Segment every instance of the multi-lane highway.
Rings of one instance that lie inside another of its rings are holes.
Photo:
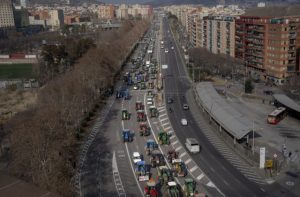
[[[172,104],[156,103],[159,113],[159,117],[155,118],[149,118],[149,105],[146,104],[146,98],[147,90],[133,90],[132,86],[128,87],[130,92],[131,98],[128,100],[121,98],[110,97],[104,110],[99,115],[95,126],[82,153],[82,160],[79,172],[77,188],[79,196],[142,196],[146,182],[138,181],[135,171],[136,166],[134,165],[132,157],[133,152],[138,152],[144,155],[144,159],[146,163],[150,163],[149,157],[145,155],[145,146],[148,139],[154,139],[157,143],[157,135],[160,130],[166,130],[170,135],[171,144],[159,146],[159,151],[166,156],[168,150],[173,149],[179,152],[179,156],[186,165],[189,173],[186,177],[193,178],[197,183],[197,189],[199,192],[208,193],[212,196],[284,196],[281,188],[276,188],[276,186],[260,185],[249,180],[220,154],[209,141],[203,133],[201,128],[197,125],[196,115],[201,113],[196,104],[193,98],[192,85],[188,78],[179,50],[172,35],[169,25],[165,17],[162,24],[163,30],[163,34],[162,38],[165,43],[165,48],[169,49],[168,53],[160,49],[160,39],[156,37],[154,52],[154,56],[160,64],[167,64],[168,68],[162,71],[164,79],[164,98],[171,97],[175,100]],[[151,132],[150,136],[139,136],[139,124],[137,121],[137,113],[135,107],[136,101],[141,101],[144,103],[147,116],[146,124],[151,128]],[[201,153],[196,155],[190,155],[183,145],[187,137],[193,137],[198,139],[202,147]],[[129,129],[135,132],[134,138],[132,142],[123,143],[122,130]],[[122,109],[126,109],[130,114],[130,120],[122,120],[121,115]],[[141,44],[134,54],[134,58],[139,57],[145,44]],[[180,118],[186,118],[188,121],[188,126],[183,127],[180,123]],[[151,168],[152,177],[157,181],[157,172],[156,168]],[[175,178],[180,187],[184,185],[184,178]],[[189,104],[191,110],[183,110],[183,103]],[[124,83],[120,80],[116,86],[117,91]],[[166,196],[165,188],[160,190],[160,196]],[[148,53],[144,58],[143,62],[151,59]],[[128,67],[124,72],[129,71]],[[170,168],[170,164],[165,164]]]

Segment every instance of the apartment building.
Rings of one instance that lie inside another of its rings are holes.
[[[53,28],[51,29],[57,29],[61,28],[64,24],[64,15],[63,10],[57,9],[55,10],[50,10],[49,13],[50,17],[49,21],[49,25]]]
[[[204,47],[213,53],[218,54],[225,54],[234,57],[235,51],[235,24],[234,17],[232,16],[207,16],[203,18],[203,47]]]
[[[295,74],[299,74],[300,68],[300,64],[299,60],[300,54],[300,6],[295,6],[291,7],[266,7],[247,10],[245,14],[239,17],[236,21],[235,56],[243,60],[245,66],[248,70],[248,73],[257,78],[264,80],[269,80],[277,84],[283,84],[288,77]]]
[[[1,0],[0,7],[0,28],[10,28],[15,26],[14,18],[13,9],[12,1],[10,0]]]
[[[114,19],[115,17],[115,6],[111,4],[107,5],[100,5],[99,8],[98,13],[98,17],[102,19]]]

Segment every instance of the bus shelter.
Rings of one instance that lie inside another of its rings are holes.
[[[224,130],[234,138],[234,144],[237,140],[241,140],[245,137],[249,138],[248,134],[254,129],[253,126],[252,121],[247,118],[227,104],[224,98],[221,97],[213,86],[211,82],[200,82],[196,87],[196,98],[200,104],[202,110],[207,112],[210,115],[211,119],[215,121],[218,125],[220,131]]]
[[[284,94],[273,94],[273,97],[275,101],[274,104],[277,107],[285,107],[287,109],[288,115],[292,116],[300,120],[300,105],[286,95]]]

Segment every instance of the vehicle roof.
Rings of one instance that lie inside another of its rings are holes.
[[[175,181],[170,181],[172,182],[168,182],[168,186],[176,186],[177,185]]]
[[[173,158],[172,163],[179,163],[183,161],[180,159],[174,159]]]
[[[136,157],[140,157],[140,153],[138,152],[133,152],[133,156]]]

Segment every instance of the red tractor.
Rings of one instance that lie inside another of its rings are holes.
[[[144,196],[147,197],[158,197],[158,191],[156,187],[156,182],[152,179],[150,179],[147,183],[146,187],[144,189]]]
[[[178,154],[180,154],[173,149],[169,150],[168,153],[167,158],[169,163],[173,163],[171,162],[175,159],[178,159]]]
[[[150,127],[145,123],[140,123],[139,128],[140,126],[140,136],[149,136],[150,134]]]
[[[147,120],[146,118],[146,114],[145,114],[144,110],[138,110],[137,113],[137,121],[139,122],[143,122]]]

